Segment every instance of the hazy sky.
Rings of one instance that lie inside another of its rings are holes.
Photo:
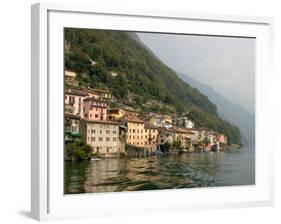
[[[187,75],[195,79],[212,87],[219,93],[234,103],[240,105],[250,112],[254,114],[255,100],[255,44],[255,40],[248,38],[217,37],[189,35],[158,34],[146,33],[137,33],[141,40],[167,65],[171,68]]]

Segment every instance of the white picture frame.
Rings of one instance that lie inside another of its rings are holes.
[[[174,212],[198,209],[241,207],[268,205],[273,204],[273,148],[270,133],[262,130],[270,129],[271,117],[267,98],[269,94],[273,74],[271,70],[273,41],[273,19],[269,18],[241,16],[220,15],[196,13],[116,9],[98,9],[93,6],[87,6],[41,3],[32,5],[32,137],[31,200],[31,214],[34,219],[41,220],[68,218],[94,217],[159,212]],[[63,55],[63,27],[98,28],[102,29],[184,33],[227,36],[248,36],[257,38],[256,66],[256,184],[252,186],[241,186],[155,191],[93,194],[73,195],[63,195],[63,119]]]

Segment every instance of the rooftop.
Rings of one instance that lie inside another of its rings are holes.
[[[118,122],[110,121],[105,120],[107,121],[102,120],[104,121],[100,120],[94,120],[82,119],[89,123],[92,123],[105,124],[118,125],[122,125]]]
[[[132,115],[127,114],[129,115],[125,115],[123,118],[123,120],[131,122],[139,123],[143,123],[145,122],[136,116]]]
[[[72,95],[82,96],[86,96],[88,95],[78,90],[72,89],[65,89],[65,94]]]
[[[183,128],[179,128],[179,127],[174,126],[169,129],[178,133],[192,133],[188,130]]]
[[[98,92],[101,93],[110,93],[110,91],[105,89],[96,89],[88,87],[86,88],[83,89],[83,90],[94,93]]]
[[[144,127],[147,129],[157,129],[159,128],[154,125],[146,122],[145,121]]]
[[[123,110],[131,112],[137,112],[133,109],[122,107],[117,107],[115,108],[111,108],[107,110],[111,111],[118,110]]]
[[[81,119],[80,116],[75,115],[73,114],[65,113],[65,118],[74,119],[79,119],[80,120]]]
[[[107,101],[102,100],[94,98],[95,97],[87,97],[89,98],[85,98],[84,101],[93,101],[98,102],[107,103]]]

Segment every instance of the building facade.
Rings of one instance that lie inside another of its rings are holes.
[[[122,119],[125,115],[132,116],[136,116],[136,118],[139,114],[136,111],[128,109],[122,108],[112,108],[107,110],[107,120],[118,121]]]
[[[144,126],[144,137],[145,141],[144,143],[144,147],[148,149],[152,152],[155,152],[157,149],[157,143],[158,133],[158,129],[157,127],[147,123]]]
[[[163,151],[163,149],[164,145],[168,143],[171,147],[175,139],[175,135],[173,131],[163,128],[159,128],[158,130],[157,145],[158,149],[162,151]]]
[[[111,100],[112,96],[111,92],[108,90],[100,89],[96,89],[88,87],[86,89],[86,87],[81,90],[86,94],[90,96],[88,97],[92,97],[96,99],[107,101]]]
[[[80,116],[78,116],[71,114],[65,114],[65,120],[64,118],[65,126],[65,131],[64,129],[65,135],[65,141],[68,142],[74,141],[76,139],[80,139],[81,136],[80,131],[81,120]]]
[[[107,115],[107,102],[102,100],[96,99],[92,97],[93,98],[88,98],[84,99],[83,104],[83,118],[93,121],[106,121]]]
[[[161,127],[170,128],[172,125],[172,116],[163,114],[159,114],[151,112],[149,113],[149,117],[148,119],[150,124],[151,124],[157,127]]]
[[[189,117],[181,117],[177,119],[176,124],[181,127],[183,128],[192,129],[193,129],[195,125],[194,126],[194,122],[189,119],[187,118]]]
[[[91,145],[93,154],[104,157],[120,156],[120,154],[125,152],[125,145],[120,136],[119,123],[107,121],[84,120],[81,120],[81,132],[82,138],[87,144]]]
[[[175,141],[179,141],[182,148],[185,149],[189,148],[191,146],[193,133],[186,129],[173,126],[170,130],[174,132],[174,139]]]
[[[127,144],[136,146],[140,147],[144,147],[145,145],[145,134],[144,121],[135,116],[127,115],[122,118],[122,123],[127,127],[126,142]]]
[[[66,84],[72,86],[76,86],[76,88],[79,84],[79,83],[76,79],[77,74],[75,72],[67,70],[65,70],[65,82]]]
[[[83,100],[88,96],[80,91],[79,91],[71,89],[66,89],[64,99],[65,97],[64,103],[65,101],[65,112],[69,114],[72,114],[78,116],[83,117]]]

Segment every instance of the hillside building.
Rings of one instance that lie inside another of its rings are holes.
[[[79,85],[79,83],[77,79],[76,81],[77,74],[74,72],[69,70],[65,70],[65,76],[64,74],[65,82],[66,84],[72,86],[78,87]]]
[[[72,89],[66,89],[65,92],[64,100],[65,106],[65,113],[66,113],[78,116],[83,117],[83,101],[87,96],[87,95],[80,91],[79,91]]]
[[[96,99],[93,96],[92,98],[88,98],[84,99],[83,104],[83,118],[84,118],[91,121],[105,121],[107,116],[107,102],[102,100]]]

